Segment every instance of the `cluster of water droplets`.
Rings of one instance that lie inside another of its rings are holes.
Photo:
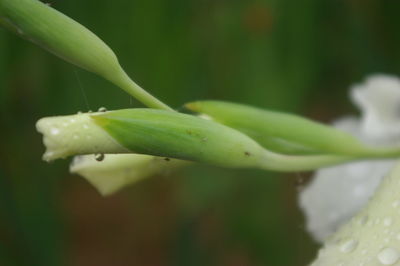
[[[319,260],[321,262],[313,265],[329,265],[350,266],[357,265],[361,266],[374,265],[397,265],[400,261],[400,252],[397,247],[400,242],[400,232],[396,232],[390,229],[393,224],[392,218],[388,217],[381,219],[379,218],[371,219],[366,215],[353,222],[358,224],[354,226],[360,226],[367,227],[364,229],[374,231],[370,241],[382,244],[376,246],[372,243],[367,241],[363,242],[362,237],[349,237],[334,239],[333,242],[333,248],[329,243],[319,254]],[[371,228],[379,226],[385,228],[380,232]],[[342,259],[346,256],[351,256],[350,263],[348,259]],[[333,263],[327,263],[327,260],[331,261]],[[356,260],[358,264],[353,264]],[[397,241],[398,243],[393,243],[393,241]],[[326,261],[323,264],[322,261]]]
[[[345,225],[326,242],[323,248],[319,251],[318,256],[312,265],[317,266],[327,266],[334,265],[345,266],[400,265],[400,172],[397,174],[393,174],[385,179],[378,191],[363,210],[347,224]],[[400,165],[397,169],[400,170]]]

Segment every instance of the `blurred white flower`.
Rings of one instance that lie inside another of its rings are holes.
[[[316,240],[321,242],[333,233],[359,211],[373,194],[382,179],[395,164],[395,160],[381,160],[379,161],[363,161],[322,169],[317,171],[312,181],[301,193],[299,198],[301,207],[306,217],[306,226],[308,230]],[[359,119],[352,117],[345,117],[335,122],[334,126],[353,135],[367,144],[381,146],[394,146],[400,144],[400,79],[394,76],[382,75],[372,75],[362,84],[355,85],[351,89],[351,99],[361,110],[361,115]]]

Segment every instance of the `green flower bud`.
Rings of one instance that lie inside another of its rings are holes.
[[[170,110],[170,108],[149,94],[131,80],[121,67],[116,56],[108,46],[94,34],[85,27],[49,6],[37,0],[0,0],[0,25],[37,44],[45,49],[69,62],[89,71],[97,74],[117,85],[146,105],[150,107]]]
[[[279,171],[292,171],[309,170],[357,159],[353,157],[323,155],[307,156],[293,156],[278,154],[266,150],[251,138],[238,131],[218,123],[190,115],[175,112],[152,109],[126,109],[106,112],[57,117],[44,118],[38,121],[37,128],[44,136],[44,143],[47,149],[44,155],[44,160],[52,160],[72,155],[86,154],[135,153],[187,160],[235,168],[258,168]]]
[[[127,109],[93,115],[91,117],[97,125],[104,129],[121,145],[127,149],[135,153],[176,158],[201,162],[230,167],[254,167],[258,166],[263,153],[263,148],[250,138],[235,130],[217,123],[193,116],[179,113],[150,109]]]
[[[217,101],[199,101],[184,105],[190,110],[207,115],[215,121],[236,129],[246,134],[268,149],[278,152],[289,154],[334,154],[350,156],[376,157],[387,157],[398,156],[400,153],[400,148],[390,149],[384,149],[366,146],[353,136],[329,126],[306,119],[296,115],[265,110],[240,104]]]
[[[38,121],[36,129],[44,135],[44,140],[47,150],[43,157],[47,161],[78,154],[113,153],[136,153],[183,159],[235,167],[256,167],[263,153],[263,148],[250,138],[237,131],[217,123],[193,116],[174,112],[151,109],[127,109],[115,111],[79,114],[70,116],[44,118]]]

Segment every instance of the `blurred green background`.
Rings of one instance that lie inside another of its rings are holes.
[[[34,124],[40,117],[67,114],[96,109],[102,106],[112,109],[141,106],[125,93],[97,76],[78,69],[5,31],[0,30],[0,122],[1,126],[0,163],[0,266],[124,266],[128,265],[155,266],[173,265],[184,266],[208,265],[212,266],[305,265],[315,256],[318,247],[305,232],[303,218],[297,206],[297,194],[308,174],[298,173],[284,175],[254,170],[231,170],[199,165],[146,179],[112,196],[103,198],[84,179],[68,174],[68,160],[63,160],[50,164],[40,161],[44,149]],[[87,26],[113,48],[126,70],[137,82],[167,103],[178,109],[186,102],[199,99],[215,99],[241,102],[267,108],[293,112],[326,122],[341,115],[356,112],[347,99],[348,87],[371,73],[400,74],[399,0],[304,0],[300,1],[278,0],[116,0],[112,1],[100,0],[52,0],[51,5]]]

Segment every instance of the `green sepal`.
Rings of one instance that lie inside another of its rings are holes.
[[[361,142],[351,135],[331,127],[296,115],[279,112],[271,111],[240,104],[218,101],[199,101],[184,105],[190,110],[207,115],[215,121],[236,129],[246,134],[268,149],[277,152],[288,154],[334,154],[356,156],[365,156],[371,152],[368,148],[364,146]]]
[[[135,153],[175,158],[207,163],[221,166],[232,167],[259,167],[264,159],[264,150],[260,145],[250,138],[240,132],[218,123],[190,115],[174,112],[151,109],[127,109],[123,110],[113,111],[100,114],[92,115],[91,118],[120,144],[129,150]]]

